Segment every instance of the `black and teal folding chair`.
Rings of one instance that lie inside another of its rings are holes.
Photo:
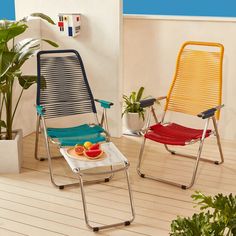
[[[78,183],[60,185],[55,181],[53,172],[51,151],[49,144],[50,141],[56,145],[73,171],[78,177],[81,190],[85,219],[87,226],[95,231],[106,228],[122,225],[129,225],[134,219],[134,213],[132,195],[130,186],[128,170],[129,162],[115,146],[110,140],[110,136],[108,131],[108,127],[106,109],[109,109],[114,103],[102,100],[94,99],[88,82],[82,60],[78,52],[74,50],[56,50],[52,51],[40,51],[37,56],[38,72],[37,101],[37,120],[35,150],[35,158],[40,161],[48,159],[50,177],[52,184],[62,190],[66,186],[74,185]],[[132,216],[130,220],[112,224],[95,227],[89,223],[84,189],[83,184],[89,182],[109,181],[113,174],[119,171],[124,171],[126,176],[129,194],[130,204]],[[69,157],[66,152],[68,146],[73,146],[77,144],[82,144],[87,141],[94,143],[103,142],[101,145],[107,151],[107,158],[104,160],[87,163],[78,160],[74,160]],[[82,124],[74,127],[58,128],[47,127],[47,120],[82,114],[93,114],[94,118],[93,122],[89,124]],[[39,157],[38,152],[39,135],[40,129],[43,129],[46,147],[47,157]],[[103,110],[101,121],[99,122],[95,105],[95,102],[99,102]],[[89,180],[84,182],[83,178],[88,175],[92,176],[99,175],[106,176],[101,179]],[[86,172],[86,170],[93,168],[102,167],[106,168],[94,173]]]

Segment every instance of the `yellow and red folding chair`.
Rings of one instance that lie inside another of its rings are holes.
[[[224,162],[223,154],[221,146],[217,123],[220,117],[220,109],[223,107],[222,102],[222,69],[224,49],[223,45],[218,43],[200,42],[194,42],[190,41],[183,44],[178,55],[176,69],[173,81],[170,87],[168,95],[158,98],[158,100],[166,99],[164,113],[161,122],[158,122],[153,108],[154,100],[141,102],[141,106],[150,108],[150,114],[153,113],[156,123],[148,128],[145,133],[139,156],[137,171],[141,177],[155,180],[180,187],[183,189],[187,189],[193,186],[196,177],[199,161],[203,160],[208,162],[212,162],[218,165]],[[168,152],[172,154],[195,159],[195,164],[193,170],[192,177],[189,185],[181,184],[151,176],[143,172],[141,166],[145,143],[147,139],[163,144]],[[199,117],[206,121],[203,129],[190,128],[179,124],[165,121],[166,113],[169,111],[181,113]],[[216,136],[221,159],[219,161],[215,161],[201,158],[204,139],[212,135]],[[169,148],[169,146],[184,146],[199,142],[199,148],[196,156],[179,153]],[[213,129],[208,129],[210,120],[213,122]]]

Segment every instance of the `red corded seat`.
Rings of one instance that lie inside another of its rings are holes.
[[[194,129],[182,126],[175,123],[163,124],[159,123],[150,127],[150,131],[149,132],[145,134],[145,138],[164,144],[169,145],[178,145],[183,146],[190,142],[190,141],[197,140],[202,137],[203,130],[201,129]],[[210,136],[211,132],[212,132],[209,128],[206,132],[205,138],[209,136]]]

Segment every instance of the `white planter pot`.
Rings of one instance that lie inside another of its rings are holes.
[[[15,130],[16,134],[14,140],[0,140],[0,173],[20,173],[20,170],[22,162],[22,130]]]
[[[125,116],[125,124],[127,129],[132,132],[137,132],[141,130],[143,128],[144,124],[144,121],[141,116],[140,118],[138,113],[126,113]]]

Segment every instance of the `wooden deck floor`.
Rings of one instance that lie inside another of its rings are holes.
[[[23,235],[33,236],[38,235],[52,236],[57,235],[82,236],[96,235],[85,226],[80,192],[78,187],[61,190],[57,189],[51,185],[48,174],[47,161],[41,162],[35,160],[33,155],[34,145],[34,134],[24,138],[24,159],[22,173],[18,175],[0,175],[0,236]],[[136,137],[125,137],[112,140],[127,157],[131,164],[130,171],[136,215],[135,221],[129,226],[100,231],[98,235],[126,236],[143,235],[154,235],[163,236],[168,235],[171,221],[178,215],[185,216],[190,216],[197,211],[190,197],[196,189],[212,195],[221,192],[225,194],[231,193],[236,194],[236,148],[235,143],[223,142],[223,149],[225,157],[225,163],[220,166],[202,162],[199,167],[196,183],[191,190],[183,190],[164,184],[140,178],[136,173],[136,167],[141,139]],[[123,219],[125,220],[130,217],[126,182],[122,174],[117,173],[111,182],[86,186],[86,191],[91,221],[96,224],[110,223]],[[172,156],[166,152],[163,146],[148,142],[145,154],[145,169],[154,174],[187,183],[190,178],[193,165],[192,160]],[[75,178],[63,159],[53,161],[58,182],[74,182]],[[219,158],[217,147],[213,138],[204,145],[203,157]],[[193,154],[196,150],[196,146],[188,146],[187,151]],[[42,141],[40,152],[44,152]]]

